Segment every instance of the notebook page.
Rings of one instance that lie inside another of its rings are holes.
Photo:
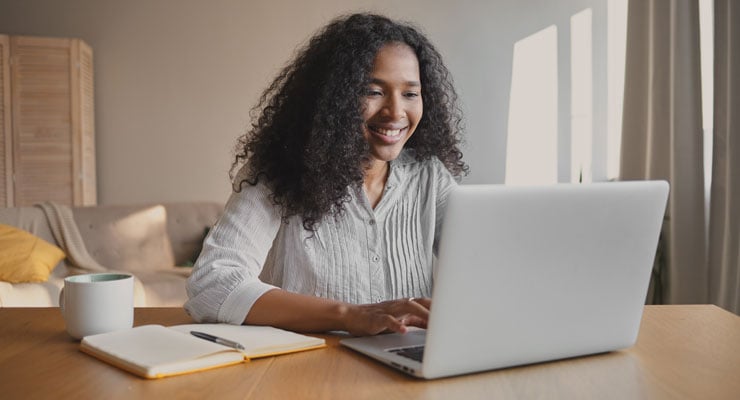
[[[106,334],[89,336],[84,338],[84,346],[99,350],[113,357],[148,370],[158,366],[175,363],[185,360],[196,359],[210,354],[227,351],[235,351],[220,345],[193,337],[158,325],[146,325],[127,330],[114,332]]]
[[[220,324],[190,324],[172,326],[168,328],[190,335],[190,331],[199,331],[240,343],[246,348],[245,353],[250,357],[257,357],[278,354],[302,349],[306,349],[323,346],[325,343],[324,339],[312,337],[268,326],[259,326]]]

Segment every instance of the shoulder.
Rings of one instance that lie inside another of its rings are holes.
[[[273,201],[273,194],[270,186],[265,177],[259,177],[255,182],[251,177],[249,165],[244,165],[239,170],[232,181],[232,193],[227,204],[227,211],[231,211],[240,214],[250,213],[252,209],[270,210],[274,212],[278,210]]]

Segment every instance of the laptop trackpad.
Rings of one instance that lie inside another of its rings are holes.
[[[410,329],[406,334],[394,334],[380,335],[375,337],[385,339],[384,336],[388,336],[388,343],[385,347],[391,349],[391,348],[406,347],[414,347],[424,345],[426,338],[426,330],[420,329]]]
[[[374,349],[374,351],[386,351],[396,349],[402,347],[408,347],[424,345],[426,336],[426,330],[422,329],[410,329],[406,334],[382,334],[374,336],[359,337],[341,340],[342,344],[357,349]]]

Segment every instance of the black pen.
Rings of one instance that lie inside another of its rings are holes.
[[[237,342],[222,338],[202,332],[194,331],[189,332],[195,336],[199,338],[207,340],[219,344],[237,349],[242,351],[246,350],[244,346]]]

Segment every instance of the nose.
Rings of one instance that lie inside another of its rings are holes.
[[[403,107],[403,102],[399,95],[386,96],[386,100],[383,106],[383,116],[391,120],[396,121],[401,119],[405,116],[405,111]]]

